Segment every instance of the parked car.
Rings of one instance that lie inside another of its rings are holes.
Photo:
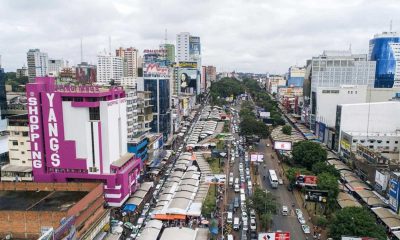
[[[299,215],[298,218],[299,223],[301,224],[305,224],[306,222],[303,216],[301,215]]]
[[[283,216],[287,216],[288,214],[288,207],[287,206],[283,206],[282,209],[282,214]]]
[[[279,185],[283,185],[283,179],[279,178],[278,181]]]
[[[236,231],[238,231],[240,227],[240,221],[238,217],[236,217],[234,218],[233,229]]]
[[[304,224],[301,226],[303,231],[305,234],[309,234],[310,232],[310,227],[307,225]]]
[[[302,209],[297,209],[299,208],[295,209],[296,214],[297,216],[301,215],[302,217],[303,214],[301,210]]]
[[[255,219],[251,219],[250,222],[250,229],[252,230],[256,230],[256,224]]]

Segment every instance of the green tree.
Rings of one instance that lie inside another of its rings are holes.
[[[290,125],[286,125],[282,127],[282,133],[286,134],[287,135],[291,135],[292,133],[292,127]]]
[[[235,97],[243,93],[244,93],[244,88],[243,83],[234,78],[224,78],[220,80],[211,84],[210,89],[211,104],[215,105],[219,105],[225,103],[226,103],[225,98],[227,97],[231,97],[231,96]]]
[[[272,193],[266,191],[258,187],[256,187],[253,194],[250,198],[250,201],[248,201],[248,205],[256,211],[259,215],[266,214],[276,214],[278,208],[277,201],[275,197]]]
[[[325,161],[327,160],[327,154],[326,150],[321,147],[321,145],[315,142],[309,141],[301,141],[294,144],[292,154],[292,158],[294,162],[300,164],[305,167],[309,170],[311,170],[313,165],[314,164],[318,162]]]
[[[376,238],[380,240],[385,240],[387,239],[384,227],[382,225],[376,224],[376,219],[367,209],[359,207],[346,207],[336,212],[335,216],[330,225],[329,226],[329,236],[336,240],[340,240],[342,235],[353,236],[360,236],[367,237]]]
[[[262,229],[268,230],[270,228],[272,221],[272,214],[269,213],[259,214],[259,219]]]
[[[330,165],[325,162],[318,162],[314,164],[313,164],[312,168],[312,172],[316,175],[318,175],[325,172],[328,173],[329,173],[336,177],[340,177],[340,172],[332,165]]]
[[[320,174],[317,177],[317,188],[321,190],[325,190],[328,191],[328,197],[327,206],[329,210],[333,210],[335,206],[337,197],[339,192],[339,189],[338,178],[330,173],[325,172]]]
[[[260,121],[255,118],[250,117],[246,117],[241,120],[241,121],[239,125],[240,127],[240,131],[241,135],[247,136],[252,135],[256,135],[260,137],[261,138],[266,138],[268,137],[270,133],[268,128],[264,123]]]

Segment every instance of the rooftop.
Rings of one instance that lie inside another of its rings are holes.
[[[76,191],[12,191],[0,191],[0,211],[29,211],[66,211],[77,202],[81,200],[88,192]]]

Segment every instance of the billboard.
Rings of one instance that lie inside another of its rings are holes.
[[[306,201],[317,202],[321,202],[326,203],[327,201],[328,195],[328,191],[324,190],[306,190],[306,194],[305,197]]]
[[[262,111],[263,112],[259,112],[260,119],[261,118],[270,118],[270,112],[266,112]]]
[[[376,240],[376,238],[362,237],[351,237],[343,236],[342,235],[341,240]]]
[[[397,178],[391,178],[389,182],[389,204],[392,209],[397,213],[398,211],[398,203],[399,187],[399,183]]]
[[[189,55],[193,56],[197,56],[201,55],[201,48],[200,41],[200,37],[190,36],[189,41]]]
[[[251,162],[263,162],[264,160],[264,155],[261,153],[256,152],[252,152],[251,154],[250,152],[250,158]]]
[[[325,136],[326,125],[324,123],[320,122],[318,122],[317,125],[319,126],[318,131],[318,139],[322,142],[324,142]]]
[[[197,69],[197,62],[179,62],[176,66],[180,68],[193,68]]]
[[[183,68],[178,70],[178,80],[180,91],[183,93],[195,93],[197,89],[197,83],[198,73],[197,69],[187,69]]]
[[[144,77],[168,77],[169,75],[169,68],[165,66],[162,66],[158,63],[145,63],[144,66],[143,71]]]
[[[311,186],[313,187],[317,186],[317,176],[307,175],[298,175],[296,178],[296,185],[305,186]]]
[[[290,240],[290,232],[271,232],[267,233],[259,233],[258,238],[258,240]]]
[[[379,190],[386,190],[388,183],[388,176],[384,174],[383,174],[377,170],[376,169],[375,180],[375,185],[379,188],[381,189]]]
[[[274,149],[278,150],[291,151],[292,149],[292,143],[290,142],[279,141],[275,141],[274,144]]]

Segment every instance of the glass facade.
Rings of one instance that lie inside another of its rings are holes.
[[[6,78],[5,77],[5,73],[3,68],[0,68],[0,108],[2,109],[6,109],[7,107],[7,101],[6,97],[5,82]]]
[[[395,80],[396,70],[396,54],[393,50],[391,43],[400,43],[400,37],[382,37],[378,38],[370,39],[370,59],[376,62],[376,70],[374,88],[392,88]]]

